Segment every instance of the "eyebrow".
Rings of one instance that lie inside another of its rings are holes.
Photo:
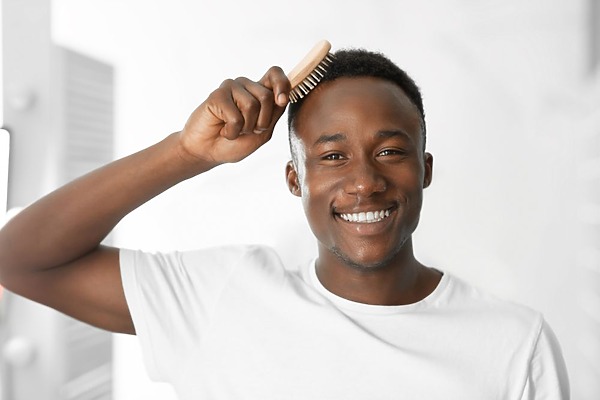
[[[410,135],[409,135],[405,132],[402,130],[382,130],[384,131],[379,131],[377,134],[378,137],[385,138],[390,138],[394,137],[401,136],[407,139],[411,139]]]
[[[347,139],[346,135],[341,133],[335,133],[337,134],[326,135],[328,134],[322,135],[317,139],[313,145],[314,146],[321,144],[333,142],[338,142],[343,141]]]
[[[314,142],[313,146],[326,143],[339,142],[343,141],[347,139],[346,135],[342,133],[336,133],[334,134],[326,134],[322,135]],[[411,139],[410,135],[405,132],[401,130],[383,130],[377,132],[377,137],[384,138],[389,138],[401,136],[407,139]]]

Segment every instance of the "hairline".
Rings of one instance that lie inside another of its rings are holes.
[[[321,83],[301,100],[303,103],[314,90],[323,90],[322,88],[329,83],[336,81],[343,78],[355,79],[360,78],[373,78],[392,83],[401,90],[419,116],[420,129],[421,137],[423,142],[422,149],[424,153],[426,149],[426,127],[423,113],[421,111],[418,106],[399,83],[391,79],[379,76],[375,76],[366,74],[361,75],[342,75],[328,80]],[[288,122],[288,138],[291,155],[294,166],[297,166],[297,155],[292,142],[292,137],[295,137],[297,141],[300,141],[295,128],[297,118],[303,107],[301,104],[300,107],[296,112],[292,120]]]

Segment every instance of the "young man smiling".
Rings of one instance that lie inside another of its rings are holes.
[[[392,305],[415,303],[432,292],[441,278],[440,272],[424,267],[413,256],[411,236],[419,220],[423,189],[431,183],[433,158],[425,150],[425,121],[418,108],[404,93],[403,89],[396,82],[378,77],[346,77],[339,69],[354,70],[365,64],[371,55],[357,52],[350,58],[344,52],[337,55],[343,59],[332,67],[327,83],[317,88],[303,104],[291,108],[289,122],[293,159],[287,166],[288,182],[292,193],[301,197],[309,224],[318,240],[319,252],[317,271],[320,281],[333,292],[347,299],[369,304]],[[399,71],[384,69],[379,74],[386,73],[406,85],[415,85]]]
[[[364,51],[340,51],[324,80],[303,101],[288,108],[292,161],[286,166],[287,180],[291,193],[301,198],[310,226],[318,241],[318,258],[295,271],[285,269],[274,252],[264,246],[235,246],[166,255],[103,247],[99,244],[124,215],[175,184],[227,162],[239,161],[267,142],[288,103],[289,81],[278,67],[271,68],[258,83],[242,78],[226,81],[193,112],[184,129],[152,147],[118,161],[77,180],[42,199],[19,214],[0,232],[0,276],[3,286],[100,328],[139,335],[148,369],[154,379],[171,382],[181,399],[384,399],[568,399],[568,381],[557,341],[539,313],[490,297],[449,274],[422,265],[414,257],[411,237],[418,224],[424,188],[431,184],[433,159],[425,150],[425,118],[419,90],[411,79],[384,56]]]

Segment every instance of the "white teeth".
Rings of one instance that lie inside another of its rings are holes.
[[[350,222],[369,223],[379,222],[390,215],[390,210],[381,210],[379,211],[373,211],[354,213],[343,214],[339,214],[341,218],[345,220]]]

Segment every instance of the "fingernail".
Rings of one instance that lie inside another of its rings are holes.
[[[288,100],[288,96],[284,93],[280,93],[277,97],[277,103],[281,106],[283,106],[287,104]]]

